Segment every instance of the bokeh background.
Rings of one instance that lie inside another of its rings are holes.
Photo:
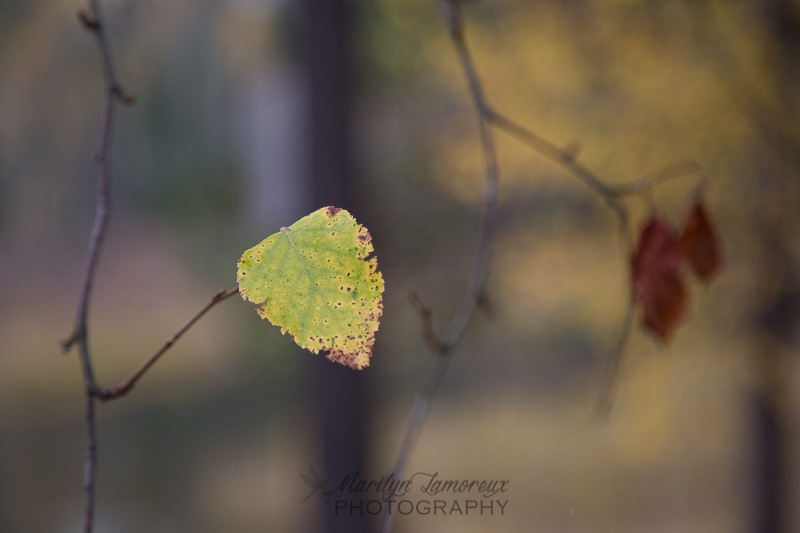
[[[691,284],[690,315],[666,347],[636,326],[626,350],[615,408],[605,424],[590,416],[625,309],[629,260],[605,202],[564,170],[498,132],[501,184],[498,228],[487,292],[488,306],[473,316],[424,428],[408,472],[439,472],[445,478],[509,479],[508,508],[504,516],[400,516],[393,531],[692,532],[797,532],[800,410],[797,325],[800,312],[800,126],[800,4],[792,1],[497,0],[464,3],[468,38],[489,102],[559,146],[579,148],[579,160],[609,183],[622,183],[686,158],[703,165],[707,205],[723,239],[725,270],[709,287]],[[389,473],[414,401],[431,361],[407,295],[413,289],[432,307],[436,331],[445,329],[472,272],[484,176],[474,111],[435,1],[350,1],[342,19],[323,17],[325,3],[239,0],[103,1],[119,78],[137,105],[118,111],[114,139],[114,212],[91,306],[90,341],[98,381],[109,386],[121,380],[218,290],[233,287],[240,252],[336,196],[371,232],[386,286],[384,313],[371,368],[356,374],[300,350],[235,297],[217,307],[151,370],[127,398],[99,406],[98,528],[102,532],[322,531],[331,516],[300,475],[325,471],[327,404],[355,435],[365,478]],[[75,20],[81,2],[4,0],[0,4],[0,532],[71,532],[80,530],[82,508],[83,396],[79,362],[59,349],[72,326],[92,218],[103,84],[96,45]],[[696,179],[688,176],[628,201],[635,230],[653,210],[678,225],[691,203]],[[338,90],[319,85],[313,55],[329,31],[342,42],[350,63],[328,65],[343,81]],[[321,101],[346,101],[343,134],[312,139]],[[338,382],[342,370],[351,403],[328,397],[324,383]],[[326,174],[325,164],[345,149],[344,163]],[[329,160],[312,154],[322,146],[334,146]],[[330,181],[339,192],[319,193]]]

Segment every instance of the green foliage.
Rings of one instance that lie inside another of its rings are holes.
[[[369,365],[374,339],[382,312],[383,277],[377,269],[377,259],[368,257],[373,251],[370,233],[346,211],[331,206],[318,210],[268,238],[244,253],[239,261],[237,279],[242,297],[256,304],[258,314],[289,334],[298,345],[313,352],[328,351],[328,359],[359,370]]]

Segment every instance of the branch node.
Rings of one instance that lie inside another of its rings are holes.
[[[84,29],[95,33],[99,33],[101,28],[99,20],[93,15],[82,9],[75,13],[79,21]]]
[[[442,0],[441,3],[443,13],[451,38],[462,43],[463,39],[463,25],[461,13],[461,0]]]
[[[216,292],[212,297],[211,301],[214,302],[224,299],[233,294],[238,292],[238,284],[236,288],[225,290],[227,289],[221,289]]]
[[[60,345],[61,344],[63,355],[67,355],[71,351],[72,347],[78,343],[82,337],[82,335],[80,332],[76,331],[68,338],[61,341]]]
[[[125,381],[125,382],[109,388],[94,385],[90,392],[92,396],[103,402],[106,402],[120,398],[126,395],[132,387],[132,383]]]
[[[579,154],[581,147],[577,142],[573,142],[567,146],[563,150],[563,157],[565,162],[570,163],[575,163]]]
[[[447,346],[438,339],[433,331],[432,322],[432,316],[431,309],[423,303],[415,291],[408,292],[408,300],[420,317],[422,330],[422,336],[432,351],[440,355],[444,355],[447,351]]]
[[[103,400],[107,399],[110,395],[110,391],[107,389],[99,386],[95,383],[91,383],[86,386],[87,395],[91,397],[97,398]]]
[[[495,114],[493,110],[490,106],[486,101],[484,96],[482,92],[478,94],[480,94],[480,98],[476,99],[475,104],[478,113],[481,118],[486,121],[490,121],[490,117],[491,117]]]
[[[479,295],[476,304],[476,308],[482,311],[484,315],[487,319],[492,320],[496,317],[497,310],[495,305],[490,296],[485,292],[487,291],[482,291]]]
[[[113,97],[117,99],[121,104],[128,106],[135,104],[136,100],[135,96],[125,92],[119,83],[115,83],[110,87],[110,91]]]

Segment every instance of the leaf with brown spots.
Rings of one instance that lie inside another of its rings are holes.
[[[662,220],[654,218],[642,230],[637,247],[632,258],[632,273],[635,292],[638,302],[642,305],[644,325],[657,334],[662,341],[666,342],[685,313],[687,305],[687,291],[684,283],[683,264],[684,258],[680,244],[671,228]]]
[[[268,238],[245,252],[239,261],[237,279],[242,297],[256,304],[258,313],[292,337],[298,345],[313,352],[328,351],[327,358],[355,369],[368,367],[382,311],[383,278],[377,267],[377,259],[370,256],[373,251],[370,233],[346,211],[331,206],[318,210]]]
[[[681,248],[693,271],[702,281],[709,282],[719,272],[722,262],[719,241],[715,229],[708,216],[702,203],[698,201],[689,213],[686,220],[680,242]]]

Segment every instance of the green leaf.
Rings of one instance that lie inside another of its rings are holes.
[[[313,352],[328,351],[328,359],[359,370],[369,365],[374,339],[382,312],[383,277],[377,269],[377,258],[369,257],[373,250],[370,233],[346,211],[332,206],[317,210],[244,252],[239,262],[237,279],[242,297],[256,304],[258,314],[280,328],[283,334],[288,333],[298,345]]]

